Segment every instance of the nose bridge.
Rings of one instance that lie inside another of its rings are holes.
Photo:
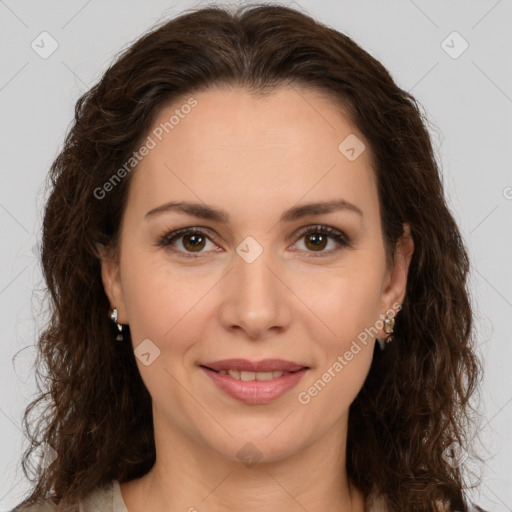
[[[234,262],[234,267],[229,274],[229,285],[223,308],[222,320],[227,328],[240,327],[246,331],[252,337],[261,336],[264,331],[272,328],[283,327],[290,317],[285,313],[287,306],[283,291],[284,286],[276,276],[276,266],[271,250],[264,248],[253,239],[245,240],[237,248],[238,255]]]
[[[249,241],[243,243],[237,248],[237,252],[240,256],[235,264],[234,273],[233,277],[236,282],[238,299],[247,303],[253,302],[257,304],[259,302],[265,303],[270,305],[279,293],[275,276],[269,269],[273,267],[272,254],[270,248],[260,249],[253,242]],[[242,253],[247,248],[249,249],[247,253]]]
[[[259,255],[252,261],[246,260],[241,256],[235,264],[235,279],[239,282],[241,287],[246,289],[250,294],[255,297],[261,294],[267,294],[274,295],[269,288],[275,287],[275,275],[268,269],[272,267],[272,258],[271,251],[267,249]]]

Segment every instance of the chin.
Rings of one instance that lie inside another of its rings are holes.
[[[269,435],[267,434],[273,429],[269,429],[265,434],[259,433],[252,434],[248,431],[246,435],[233,438],[226,439],[221,443],[210,444],[211,448],[223,458],[231,461],[240,462],[247,467],[251,467],[257,464],[261,464],[278,462],[286,459],[292,456],[301,449],[300,444],[294,437],[286,433],[283,435],[279,435],[275,432]],[[288,444],[293,438],[293,444]]]

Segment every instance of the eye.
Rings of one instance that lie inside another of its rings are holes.
[[[329,255],[345,247],[351,247],[351,243],[347,236],[342,232],[328,226],[317,225],[315,226],[311,226],[302,231],[299,236],[300,239],[306,238],[304,245],[306,247],[305,251],[312,253],[309,256],[315,257]],[[333,248],[327,251],[322,250],[328,245],[329,238],[330,240],[335,242]]]
[[[203,253],[208,251],[203,251],[208,241],[215,247],[217,246],[210,240],[207,232],[197,228],[184,228],[170,233],[166,235],[160,240],[159,245],[166,248],[179,253],[185,257],[195,258],[200,257]]]

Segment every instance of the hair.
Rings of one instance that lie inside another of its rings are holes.
[[[100,199],[96,192],[132,157],[164,106],[195,92],[214,87],[240,88],[252,94],[269,94],[278,87],[304,87],[328,94],[344,110],[369,143],[378,191],[383,237],[390,258],[407,222],[414,245],[403,306],[398,314],[393,342],[382,351],[376,347],[367,379],[350,407],[346,461],[349,478],[366,495],[381,493],[390,511],[430,511],[440,501],[454,510],[467,510],[468,503],[462,465],[452,464],[445,455],[452,442],[464,447],[475,411],[472,401],[482,369],[474,347],[473,322],[468,285],[469,260],[463,240],[444,197],[442,180],[426,125],[427,120],[414,96],[397,86],[384,66],[347,36],[295,9],[271,4],[253,4],[232,9],[214,6],[192,9],[153,28],[122,52],[99,80],[76,104],[74,121],[48,175],[50,193],[45,207],[42,238],[42,264],[49,305],[50,318],[38,338],[37,373],[39,393],[26,409],[22,421],[31,444],[21,459],[24,472],[34,485],[22,506],[50,499],[55,503],[73,503],[115,478],[121,483],[145,475],[155,462],[151,398],[137,369],[129,329],[125,328],[125,343],[115,343],[115,326],[109,318],[109,303],[103,287],[98,246],[118,248],[119,229],[130,182],[130,172]],[[30,459],[41,446],[50,446],[58,456],[49,466],[32,469]],[[38,422],[29,421],[40,407]]]

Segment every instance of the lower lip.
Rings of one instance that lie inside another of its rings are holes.
[[[224,375],[204,367],[200,367],[222,391],[234,398],[239,400],[247,404],[265,404],[277,399],[296,386],[299,381],[308,369],[304,368],[298,371],[285,374],[280,377],[265,381],[243,381],[232,378],[228,375]]]

